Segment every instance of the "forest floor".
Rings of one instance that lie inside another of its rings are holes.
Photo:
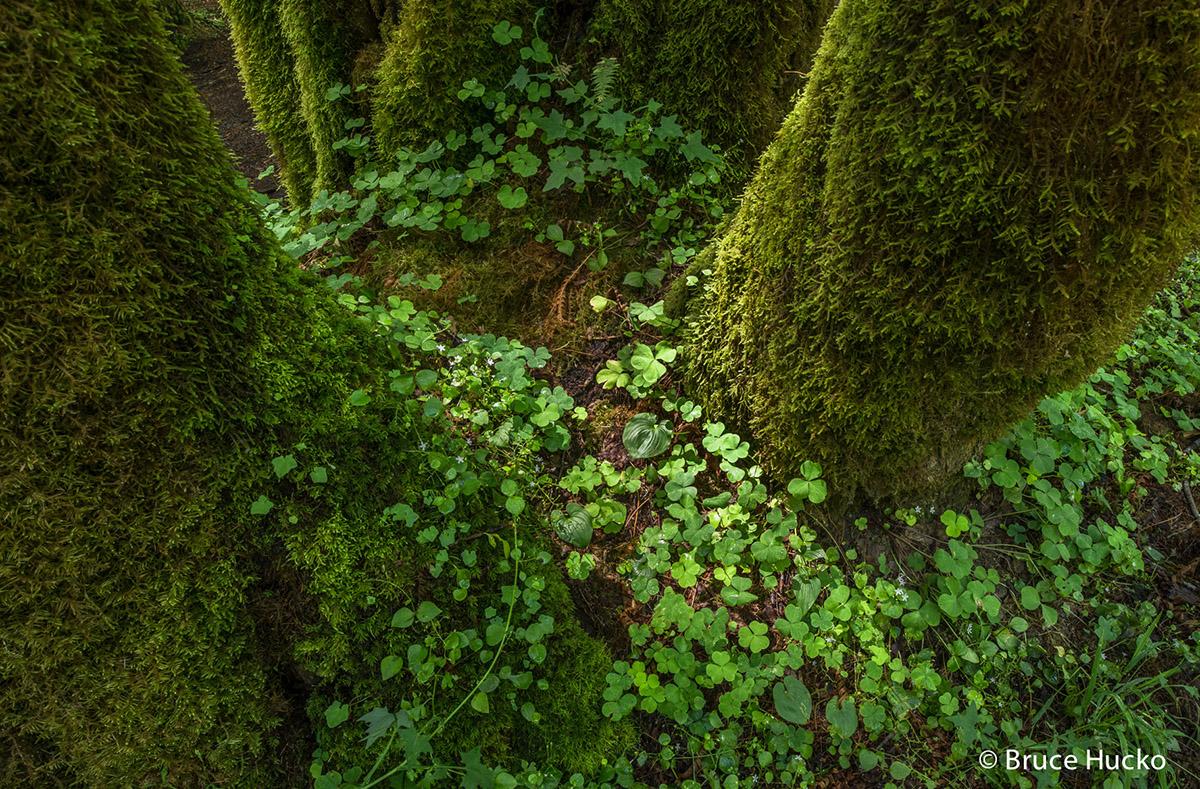
[[[1148,561],[1152,581],[1141,587],[1129,586],[1117,595],[1130,605],[1148,599],[1187,634],[1200,628],[1195,615],[1200,596],[1196,579],[1200,569],[1200,525],[1185,494],[1166,484],[1159,484],[1147,473],[1138,478],[1137,522],[1144,525],[1135,536],[1141,550],[1163,558]],[[222,20],[217,0],[192,0],[189,6],[206,20],[188,35],[183,61],[187,74],[207,104],[221,138],[233,154],[236,164],[258,192],[283,200],[282,188],[274,174],[256,182],[256,177],[276,163],[264,135],[257,127],[241,85],[227,24]],[[631,499],[627,504],[634,517],[621,533],[601,538],[596,546],[600,561],[597,573],[587,581],[569,581],[585,629],[606,641],[617,652],[628,649],[627,627],[632,624],[648,624],[653,607],[636,605],[616,574],[604,571],[618,564],[605,558],[607,552],[619,557],[647,526],[638,522],[638,513],[648,501]],[[631,410],[632,401],[604,390],[596,382],[596,373],[620,347],[609,338],[585,330],[576,338],[575,361],[557,372],[551,384],[563,387],[576,402],[592,411],[600,401],[617,410]],[[594,454],[620,468],[631,463],[616,428],[592,437]],[[834,771],[819,779],[817,785],[828,788],[870,785],[870,779],[853,769],[838,772],[832,758],[824,766]],[[1200,399],[1195,396],[1168,404],[1193,415],[1200,412]],[[1200,754],[1186,744],[1180,761],[1200,770]],[[1178,446],[1196,450],[1195,435],[1171,430]],[[643,775],[651,782],[670,778],[665,775]],[[948,749],[948,743],[929,743],[931,749]],[[1154,433],[1157,426],[1145,425],[1145,432]],[[536,338],[524,337],[525,342],[536,346]],[[654,738],[660,732],[649,730],[646,737]],[[822,758],[812,760],[817,769]],[[985,519],[994,513],[983,511]]]
[[[254,114],[246,99],[229,34],[229,27],[222,16],[217,0],[193,0],[188,6],[198,18],[193,30],[186,33],[186,47],[182,55],[185,72],[201,96],[208,108],[222,140],[233,155],[236,166],[249,179],[256,190],[276,199],[284,200],[283,189],[274,173],[256,182],[258,176],[277,163],[271,151],[265,134],[256,127]]]

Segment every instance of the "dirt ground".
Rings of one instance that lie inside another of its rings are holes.
[[[188,45],[182,56],[185,72],[202,97],[209,110],[221,138],[232,153],[238,167],[250,181],[253,188],[274,198],[283,199],[283,188],[274,174],[258,181],[257,176],[276,163],[264,134],[256,128],[254,114],[247,101],[239,78],[228,26],[224,24],[216,0],[188,3],[192,9],[205,17],[188,36]]]

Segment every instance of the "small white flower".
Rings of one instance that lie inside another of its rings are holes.
[[[428,444],[424,441],[420,441],[422,442],[419,442],[418,446],[420,450],[424,451],[428,449]]]
[[[444,344],[437,344],[436,349],[440,352],[444,352],[446,347]]]
[[[902,573],[897,576],[897,585],[900,587],[904,587],[906,584],[906,579]]]
[[[461,456],[456,456],[456,462],[460,464],[464,462],[464,458]]]

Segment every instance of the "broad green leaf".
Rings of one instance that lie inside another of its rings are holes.
[[[348,706],[338,701],[334,701],[325,711],[325,717],[328,728],[334,728],[349,719],[349,710]]]
[[[359,722],[366,723],[368,728],[365,740],[365,744],[368,748],[386,733],[396,721],[396,716],[385,708],[377,707],[359,718]]]
[[[442,613],[442,610],[435,604],[429,601],[424,601],[418,607],[416,615],[417,619],[422,623],[426,623],[434,619]]]
[[[1041,605],[1040,597],[1035,587],[1031,586],[1024,586],[1021,591],[1021,604],[1027,610],[1037,610]]]
[[[274,505],[265,495],[260,495],[256,501],[251,504],[251,514],[256,515],[265,515],[269,513]]]
[[[640,459],[654,457],[664,452],[670,445],[673,435],[672,424],[666,420],[658,421],[654,415],[647,413],[639,413],[631,418],[624,429],[622,436],[623,443],[632,458]]]
[[[286,455],[273,458],[272,463],[275,474],[279,479],[285,476],[292,470],[299,466],[293,454]]]
[[[797,616],[792,621],[798,621],[811,607],[819,595],[822,588],[821,583],[815,578],[802,583],[794,584],[795,604],[799,610]]]
[[[522,34],[522,29],[518,26],[513,26],[509,21],[502,21],[494,26],[492,36],[493,40],[502,45],[507,45],[521,38]]]
[[[858,717],[853,697],[849,697],[843,702],[836,697],[830,699],[826,706],[826,717],[838,735],[846,739],[850,738],[858,728]]]
[[[463,789],[495,789],[496,772],[482,763],[480,748],[470,751],[462,754],[463,763],[465,771],[460,784]]]
[[[395,655],[387,655],[381,662],[380,666],[382,679],[386,681],[396,674],[403,666],[403,659]]]
[[[601,113],[596,124],[597,128],[611,131],[617,137],[624,137],[626,132],[626,125],[631,121],[635,119],[635,116],[622,110],[615,110],[617,111],[606,113]]]
[[[774,685],[773,696],[776,712],[785,720],[794,724],[803,726],[809,721],[812,709],[812,703],[811,694],[802,682],[793,676],[788,675]]]
[[[698,159],[705,162],[714,163],[719,161],[718,157],[714,155],[710,149],[701,142],[701,132],[695,131],[686,137],[686,142],[680,146],[679,150],[686,158],[690,162]]]
[[[309,475],[312,482],[318,484],[325,484],[328,480],[328,476],[327,469],[321,465],[313,468]]]
[[[564,541],[578,548],[585,548],[589,545],[593,535],[593,519],[591,514],[584,508],[576,504],[568,505],[567,514],[557,519],[554,525],[556,533]]]
[[[510,185],[506,184],[500,188],[497,198],[501,205],[507,209],[517,209],[522,207],[527,203],[528,196],[524,187],[518,187],[514,190]]]

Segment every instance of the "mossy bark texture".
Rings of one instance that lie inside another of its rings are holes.
[[[1194,0],[1155,0],[1140,3],[1033,0],[1002,8],[974,0],[842,0],[829,26],[806,90],[763,158],[734,223],[704,254],[703,265],[714,272],[690,306],[689,350],[691,383],[713,412],[739,418],[753,427],[776,474],[787,479],[805,459],[819,460],[844,494],[857,489],[875,498],[940,486],[976,449],[1029,411],[1039,398],[1072,385],[1095,370],[1123,339],[1197,237],[1197,132],[1200,128],[1200,5]]]
[[[229,17],[248,96],[283,165],[290,198],[298,204],[321,188],[337,188],[347,175],[349,164],[332,151],[332,144],[346,134],[341,125],[355,113],[368,116],[377,153],[386,156],[402,147],[421,149],[452,131],[467,132],[490,118],[473,116],[457,95],[464,82],[473,78],[490,87],[503,87],[520,63],[517,47],[500,48],[490,37],[495,24],[507,20],[531,35],[539,4],[528,0],[284,0],[220,0]],[[554,55],[570,66],[575,58],[594,58],[600,50],[620,62],[620,91],[629,103],[658,100],[685,122],[748,163],[770,141],[802,80],[835,0],[760,3],[705,0],[596,0],[552,3],[538,34],[555,42]],[[371,85],[369,113],[345,99],[329,104],[324,92],[339,82]]]
[[[331,101],[326,93],[338,84],[349,85],[361,31],[347,21],[361,17],[360,1],[342,3],[346,8],[319,0],[220,0],[230,22],[235,49],[247,97],[280,163],[288,196],[293,205],[306,206],[319,191],[341,189],[353,168],[350,158],[334,149],[334,143],[348,135],[345,122],[360,113],[346,96]]]
[[[295,206],[309,203],[316,177],[316,163],[312,140],[304,123],[300,90],[295,71],[295,58],[283,36],[278,4],[272,0],[223,0],[222,7],[231,25],[234,48],[247,98],[280,166],[281,176],[289,199]]]
[[[360,388],[385,401],[390,355],[363,321],[347,312],[318,278],[302,274],[269,238],[202,106],[183,74],[150,0],[16,1],[0,5],[0,101],[20,122],[0,125],[0,256],[11,264],[0,267],[0,716],[0,783],[7,786],[91,786],[261,787],[283,785],[272,732],[285,702],[277,671],[316,679],[324,691],[373,694],[394,707],[412,688],[396,680],[382,688],[378,660],[400,631],[390,626],[390,613],[412,597],[414,574],[429,559],[384,511],[400,501],[421,507],[415,424],[397,417],[398,407],[351,407],[351,393]],[[543,710],[554,743],[540,742],[515,710],[493,713],[497,756],[593,764],[624,735],[599,715],[602,647],[578,631],[557,569],[540,568],[562,624],[546,645],[562,661],[545,672],[585,673],[563,711]],[[301,467],[279,479],[271,460],[291,454]],[[438,745],[457,756],[478,730]],[[461,516],[483,519],[496,509],[483,501]],[[253,504],[268,492],[274,508],[257,515]],[[329,471],[320,485],[306,472],[318,466]],[[450,590],[426,583],[424,593],[449,597]],[[267,590],[265,576],[294,579]]]
[[[494,25],[505,20],[529,30],[538,3],[527,0],[408,0],[399,8],[398,21],[387,36],[385,54],[378,71],[378,86],[372,100],[372,122],[382,151],[389,152],[404,147],[418,149],[443,138],[450,131],[468,132],[484,119],[471,119],[457,94],[467,80],[476,79],[486,86],[500,88],[508,81],[520,61],[515,48],[502,49],[490,38]]]
[[[148,3],[123,0],[53,3],[19,0],[0,6],[0,100],[17,121],[0,126],[0,227],[4,227],[0,280],[0,617],[0,719],[5,785],[52,785],[51,775],[70,775],[66,783],[97,787],[137,785],[164,767],[177,786],[269,784],[274,769],[261,762],[271,721],[266,678],[255,657],[254,629],[245,612],[245,533],[228,510],[247,504],[236,481],[247,469],[240,452],[263,417],[252,413],[270,367],[292,364],[263,351],[283,336],[303,297],[280,255],[269,254],[248,198],[234,188],[232,166]],[[212,771],[191,754],[198,749]]]
[[[592,32],[615,54],[620,64],[619,80],[622,92],[633,104],[657,99],[670,113],[677,113],[687,128],[701,130],[705,139],[733,152],[735,160],[748,163],[767,146],[788,111],[810,65],[835,0],[600,0]]]

